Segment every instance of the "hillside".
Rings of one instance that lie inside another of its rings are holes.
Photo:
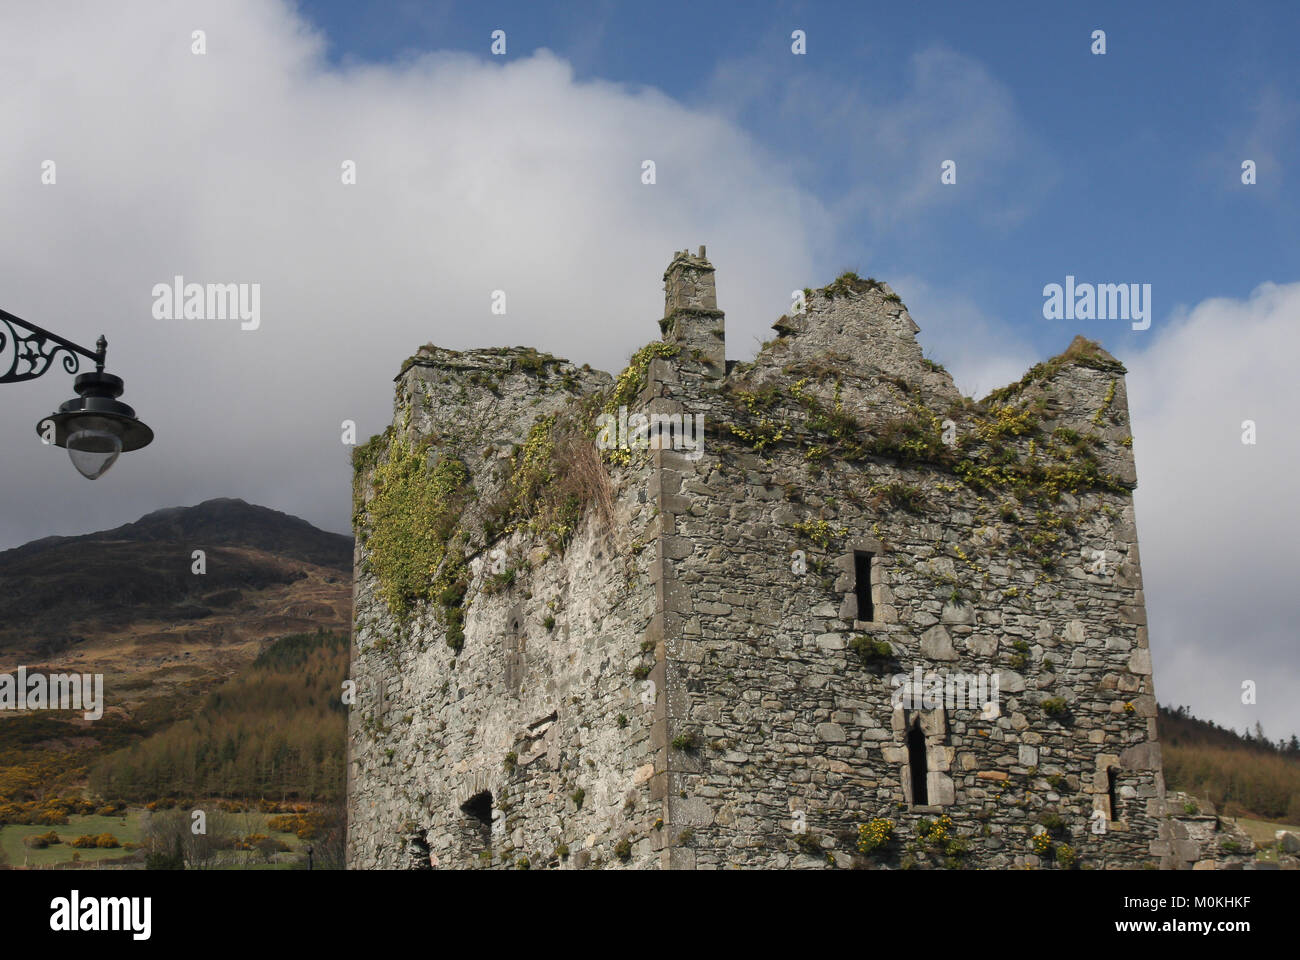
[[[127,803],[144,803],[166,797],[230,797],[341,801],[344,787],[346,734],[346,709],[339,693],[348,668],[348,634],[319,633],[288,636],[274,642],[251,666],[207,695],[195,715],[98,762],[90,774],[90,788],[95,795]]]
[[[81,536],[44,538],[0,553],[0,672],[13,672],[17,667],[104,674],[103,718],[87,723],[76,713],[0,711],[0,799],[22,800],[80,789],[89,767],[104,755],[194,715],[210,691],[248,668],[274,639],[297,633],[347,633],[351,623],[352,538],[328,533],[287,514],[232,499],[216,499],[190,507],[164,509],[117,528]],[[206,551],[206,573],[192,573],[193,551]]]
[[[39,649],[50,655],[77,643],[98,627],[117,627],[159,619],[195,621],[240,608],[246,596],[271,587],[286,587],[310,577],[312,570],[326,571],[321,580],[342,586],[351,579],[352,538],[324,532],[293,516],[235,499],[213,499],[192,507],[163,509],[115,529],[73,537],[48,537],[0,553],[0,652]],[[201,576],[192,572],[194,550],[205,550],[208,570]]]
[[[1245,736],[1192,716],[1185,707],[1169,708],[1160,706],[1158,726],[1162,747],[1166,785],[1170,791],[1179,790],[1207,799],[1223,814],[1300,824],[1300,743],[1293,735],[1287,743],[1271,743],[1259,733]]]

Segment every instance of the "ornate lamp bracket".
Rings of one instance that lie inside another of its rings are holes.
[[[103,373],[107,343],[106,338],[101,335],[97,342],[97,350],[92,351],[0,309],[0,383],[12,383],[32,380],[44,375],[57,360],[68,374],[79,372],[81,357],[85,357],[95,362],[97,372]]]

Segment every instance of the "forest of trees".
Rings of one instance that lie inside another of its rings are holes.
[[[346,706],[341,702],[342,684],[348,670],[348,637],[321,633],[293,635],[276,641],[244,673],[210,693],[195,716],[99,761],[90,771],[90,789],[100,797],[135,803],[170,797],[269,798],[332,801],[342,798],[345,786]]]
[[[1287,740],[1270,741],[1259,724],[1244,734],[1193,717],[1185,705],[1171,709],[1161,706],[1159,710],[1158,728],[1162,746],[1166,784],[1170,790],[1181,790],[1209,800],[1221,813],[1282,821],[1293,824],[1300,823],[1300,742],[1294,734]]]

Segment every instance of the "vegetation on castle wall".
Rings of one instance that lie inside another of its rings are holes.
[[[1096,342],[1077,336],[1062,354],[1034,366],[1017,382],[990,392],[983,403],[1003,402],[1021,393],[1033,384],[1052,379],[1066,365],[1073,365],[1122,374],[1127,372],[1125,367],[1117,361],[1103,355],[1100,346]]]
[[[851,292],[865,293],[880,287],[879,282],[874,278],[870,277],[864,280],[854,271],[844,271],[834,282],[819,290],[827,300],[832,300],[837,296],[844,296]]]
[[[539,417],[506,463],[506,471],[496,496],[475,513],[481,528],[465,513],[477,496],[466,464],[448,447],[431,463],[436,438],[410,439],[410,410],[399,427],[391,427],[354,450],[354,529],[365,550],[364,568],[376,578],[379,595],[397,618],[407,620],[418,603],[434,604],[452,650],[460,651],[464,641],[464,604],[473,577],[467,559],[502,536],[523,529],[559,551],[567,544],[588,506],[595,504],[602,516],[611,521],[613,508],[608,477],[588,429],[599,394],[562,413]],[[494,575],[483,587],[489,593],[510,587],[517,570],[513,565],[506,573]],[[533,354],[512,358],[532,370]],[[537,354],[536,364],[553,362],[549,355]]]
[[[518,347],[514,348],[498,348],[500,353],[510,355],[510,369],[539,374],[546,372],[547,368],[557,366],[561,361],[551,354],[528,347]]]
[[[537,418],[524,441],[512,454],[509,474],[500,497],[485,508],[485,536],[491,540],[502,534],[522,529],[541,539],[553,550],[562,551],[568,544],[588,508],[594,506],[606,524],[612,523],[613,505],[608,476],[586,424],[589,414],[588,405],[579,405],[577,409]]]
[[[724,428],[756,452],[761,452],[771,445],[789,437],[785,429],[767,413],[780,396],[774,387],[763,391],[749,391],[741,389],[734,391],[733,396],[743,407],[747,415],[743,424],[739,422],[726,422]]]
[[[957,835],[954,822],[950,816],[945,814],[932,821],[928,818],[922,818],[917,821],[915,827],[915,839],[908,844],[907,848],[910,855],[914,858],[926,853],[932,857],[942,857],[941,865],[950,869],[960,867],[962,858],[969,853],[969,841],[964,837]]]
[[[889,457],[902,465],[945,469],[975,491],[1002,491],[1020,498],[1043,498],[1054,502],[1063,494],[1096,489],[1125,494],[1130,490],[1113,476],[1104,472],[1093,451],[1103,439],[1060,427],[1048,435],[1040,423],[1048,407],[1047,399],[1023,400],[1013,391],[979,405],[955,408],[941,415],[900,388],[905,413],[866,428],[843,408],[841,379],[829,371],[821,371],[818,380],[832,388],[829,403],[808,389],[814,377],[803,377],[784,390],[772,384],[753,390],[739,383],[729,385],[725,393],[736,410],[736,419],[724,425],[727,432],[758,453],[781,441],[801,446],[810,465],[826,459],[850,462]],[[886,491],[891,504],[913,510],[921,509],[920,493],[900,487]],[[1097,416],[1106,414],[1115,395],[1114,381]],[[946,420],[955,428],[951,443],[944,443]],[[1046,364],[1058,370],[1062,357]],[[1075,355],[1082,353],[1076,340]]]
[[[498,369],[486,370],[470,375],[470,381],[478,385],[493,388],[507,373],[520,371],[536,374],[543,374],[565,362],[551,354],[531,347],[508,347],[482,348],[472,352],[480,355],[506,358],[506,363]],[[398,374],[398,385],[400,391],[400,378],[414,365],[424,360],[426,365],[438,365],[437,357],[448,353],[430,342],[402,362]]]
[[[917,487],[899,482],[892,482],[884,484],[874,485],[870,488],[871,494],[880,500],[900,509],[915,513],[921,513],[925,507],[925,498],[923,492]]]
[[[472,494],[469,471],[464,462],[447,452],[429,466],[429,440],[413,441],[390,430],[386,456],[376,456],[368,443],[361,462],[373,464],[368,473],[374,496],[360,505],[353,522],[367,549],[367,563],[378,581],[379,593],[395,616],[406,617],[418,601],[437,601],[442,608],[444,622],[449,626],[448,642],[452,645],[461,620],[457,614],[469,578],[464,554],[465,536],[460,527],[461,515]],[[358,486],[366,481],[358,475]]]
[[[672,357],[679,353],[679,348],[675,345],[659,341],[653,341],[639,349],[630,359],[627,367],[619,374],[600,411],[606,415],[617,416],[621,407],[634,407],[645,384],[650,362],[654,359]],[[602,457],[608,464],[627,465],[631,460],[631,449],[614,448],[600,451]],[[593,417],[590,432],[594,435],[596,430]]]
[[[603,409],[605,413],[616,414],[620,406],[630,406],[634,404],[645,384],[647,371],[650,363],[654,358],[675,356],[680,350],[677,346],[659,341],[653,341],[639,349],[630,359],[628,365],[618,376]]]
[[[364,486],[371,472],[378,463],[380,455],[389,448],[393,435],[393,427],[391,423],[384,431],[371,437],[366,443],[353,448],[351,458],[354,473],[353,478],[353,524],[355,529],[358,523],[358,517],[364,506]]]
[[[857,849],[859,853],[866,855],[886,845],[893,839],[894,831],[894,821],[884,818],[875,818],[867,823],[859,824],[858,828]]]
[[[837,530],[825,518],[819,518],[815,520],[795,521],[792,525],[793,529],[816,543],[824,550],[828,548],[832,539],[841,538],[848,535],[848,527],[842,527]]]
[[[870,665],[892,660],[895,655],[891,644],[883,640],[878,640],[868,635],[859,635],[850,640],[848,648],[857,655],[863,664]]]
[[[1113,379],[1110,383],[1106,394],[1101,405],[1095,414],[1091,422],[1096,426],[1101,426],[1104,420],[1109,413],[1115,397],[1118,381]]]
[[[771,455],[774,446],[801,451],[814,480],[825,462],[864,465],[866,482],[844,494],[861,509],[887,507],[919,514],[928,514],[935,491],[949,494],[964,486],[972,496],[976,516],[998,516],[1013,529],[990,535],[1011,554],[1021,554],[1043,570],[1033,586],[1049,582],[1069,551],[1066,544],[1099,508],[1094,504],[1076,504],[1065,517],[1058,503],[1064,495],[1103,491],[1128,497],[1131,488],[1103,468],[1097,452],[1107,444],[1100,434],[1061,426],[1049,430],[1044,421],[1058,414],[1053,397],[1009,391],[980,403],[964,400],[942,412],[928,407],[914,385],[885,376],[879,383],[893,387],[900,412],[877,418],[867,428],[844,406],[844,371],[821,357],[785,367],[789,380],[752,385],[736,377],[721,390],[736,412],[722,432],[756,453]],[[839,511],[828,497],[814,517],[793,521],[792,528],[824,551],[845,535],[833,524]],[[1078,338],[1068,351],[1039,369],[1058,372],[1067,359],[1112,371],[1119,366],[1098,353],[1096,345]],[[976,576],[989,576],[976,559],[987,554],[991,543],[974,539],[969,545],[938,545],[938,549],[968,565]],[[872,464],[883,459],[928,476],[929,483],[909,482],[906,476],[875,477]],[[1118,380],[1112,380],[1093,423],[1107,415],[1116,397]],[[1003,593],[1008,601],[1022,595],[1020,586]],[[991,493],[995,503],[981,507]],[[935,470],[951,475],[948,483]]]
[[[583,513],[586,503],[581,484],[558,482],[570,466],[557,457],[556,415],[549,415],[538,420],[512,458],[513,469],[509,484],[513,514],[534,534],[541,537],[552,547],[561,548],[567,543]]]

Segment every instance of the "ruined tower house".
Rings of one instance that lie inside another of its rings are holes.
[[[639,351],[618,379],[524,348],[453,351],[424,346],[400,368],[392,427],[356,452],[354,500],[357,539],[350,723],[348,864],[354,868],[1072,867],[1184,866],[1211,857],[1166,810],[1133,502],[1134,467],[1123,366],[1096,344],[1077,337],[1066,351],[978,403],[962,397],[945,370],[923,357],[914,321],[887,284],[847,274],[807,298],[751,363],[728,362],[712,267],[703,249],[675,254],[666,272],[662,339]],[[657,414],[668,426],[654,449],[640,449],[636,428],[613,430],[615,449],[597,449],[597,424]],[[704,418],[703,443],[689,449],[673,415]]]

